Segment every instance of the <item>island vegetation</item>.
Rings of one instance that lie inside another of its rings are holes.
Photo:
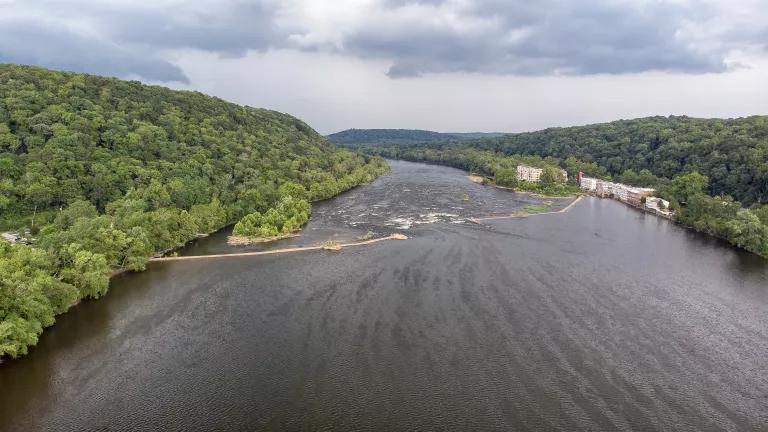
[[[149,257],[177,248],[190,240],[237,222],[235,231],[247,235],[270,235],[297,229],[308,220],[311,201],[326,199],[387,172],[388,166],[383,159],[336,148],[299,119],[277,112],[237,105],[195,92],[176,91],[131,81],[13,65],[0,65],[0,231],[16,231],[29,245],[0,241],[0,355],[22,356],[58,315],[83,298],[98,298],[108,291],[110,274],[123,270],[143,270]]]
[[[518,182],[513,169],[519,164],[543,167],[558,167],[567,171],[571,187],[575,186],[578,173],[637,186],[656,188],[659,196],[670,201],[670,206],[677,214],[678,222],[695,230],[724,239],[737,246],[768,258],[768,115],[736,119],[700,119],[673,116],[644,118],[577,127],[547,129],[543,131],[464,140],[375,144],[347,144],[366,153],[392,158],[452,166],[489,177],[497,184],[521,190],[543,189],[542,195],[557,195],[562,193],[557,184],[547,181],[532,185]]]
[[[236,224],[233,230],[233,236],[258,241],[270,240],[294,233],[307,223],[311,214],[311,207],[308,201],[302,198],[296,198],[291,195],[286,195],[273,207],[263,213],[257,212],[246,215]]]

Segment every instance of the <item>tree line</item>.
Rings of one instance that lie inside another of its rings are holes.
[[[519,164],[543,167],[558,167],[566,169],[570,183],[576,182],[578,173],[631,185],[656,188],[658,196],[670,201],[670,208],[678,213],[677,222],[701,232],[721,238],[748,251],[768,257],[768,206],[765,193],[768,169],[768,137],[768,124],[765,117],[731,120],[701,120],[682,117],[655,118],[614,122],[610,124],[558,129],[478,140],[354,146],[364,152],[392,158],[448,165],[494,178],[497,184],[520,189],[543,190],[545,194],[562,195],[570,190],[546,180],[536,185],[518,182],[514,170]],[[664,156],[676,152],[683,158],[680,145],[692,151],[675,165]],[[656,149],[668,146],[672,148],[643,156],[644,140],[650,140]],[[726,170],[714,169],[715,159],[732,161]],[[624,156],[606,156],[616,152],[617,140],[625,144]],[[737,144],[726,144],[726,136],[736,137]],[[706,144],[713,154],[702,157]],[[713,178],[699,171],[698,166],[717,177]],[[738,200],[739,196],[747,200],[747,206]],[[691,129],[696,125],[705,125],[700,129]],[[667,167],[654,172],[653,167]],[[620,132],[628,135],[619,140]],[[728,153],[718,149],[730,148]]]
[[[402,144],[435,141],[459,140],[485,137],[500,136],[504,134],[500,133],[443,133],[423,130],[407,129],[349,129],[332,134],[327,135],[327,139],[331,142],[338,145],[345,145],[353,146],[363,144]]]
[[[768,203],[768,116],[756,116],[732,119],[703,119],[680,116],[662,117],[658,116],[583,126],[547,129],[540,131],[462,141],[459,145],[511,155],[519,154],[555,157],[564,160],[570,157],[586,162],[595,162],[613,176],[645,171],[657,177],[670,179],[681,174],[697,171],[710,179],[705,192],[713,196],[728,194],[746,206]]]
[[[108,289],[110,273],[118,269],[141,270],[152,255],[178,247],[201,234],[210,233],[254,213],[267,214],[286,208],[285,195],[300,193],[304,202],[329,198],[359,184],[366,183],[389,170],[384,159],[336,148],[299,119],[277,112],[237,105],[196,92],[179,91],[110,78],[14,65],[0,65],[0,230],[19,230],[33,240],[31,246],[0,241],[0,355],[23,356],[44,328],[78,299],[102,297]],[[302,218],[283,221],[280,229],[305,223]]]
[[[355,147],[366,153],[388,158],[430,163],[449,166],[480,175],[500,186],[531,192],[546,196],[562,196],[578,193],[580,189],[572,183],[568,184],[560,171],[561,162],[558,158],[523,155],[505,155],[462,146],[429,145],[408,143],[401,145],[394,144],[386,145],[364,145]],[[517,180],[517,165],[525,165],[543,169],[540,183]],[[598,172],[598,169],[590,170],[592,164],[569,165],[570,169],[586,169],[591,172]],[[568,179],[575,178],[568,169]]]

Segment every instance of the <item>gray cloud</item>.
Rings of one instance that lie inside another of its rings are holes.
[[[118,42],[143,44],[149,47],[176,48],[192,48],[215,52],[228,56],[241,57],[248,50],[263,50],[280,42],[273,22],[276,11],[276,5],[258,1],[221,1],[211,4],[210,8],[189,11],[179,8],[162,13],[144,8],[125,7],[120,9],[106,9],[101,6],[96,14],[102,22],[111,23],[105,30]]]
[[[426,73],[464,72],[507,75],[572,75],[617,74],[657,71],[688,73],[722,72],[728,69],[727,57],[732,50],[764,44],[765,21],[731,22],[721,16],[735,4],[690,1],[568,0],[472,0],[384,0],[371,4],[349,4],[328,0],[239,0],[182,2],[166,0],[107,3],[90,0],[15,2],[0,11],[0,60],[33,63],[63,68],[121,75],[135,74],[151,80],[186,81],[180,69],[162,58],[162,54],[177,49],[198,49],[229,57],[243,55],[249,50],[263,51],[272,48],[331,52],[363,58],[385,59],[393,62],[388,74],[392,78],[414,77]],[[763,13],[754,0],[735,0],[758,16]],[[43,20],[29,21],[30,15],[53,19],[62,24],[52,28]]]
[[[0,63],[11,63],[32,64],[66,70],[85,72],[122,77],[137,75],[149,80],[189,82],[181,68],[143,49],[120,45],[79,34],[62,28],[57,28],[23,20],[0,25]]]
[[[517,0],[476,2],[474,7],[464,10],[464,17],[487,23],[484,29],[473,31],[464,31],[448,25],[438,26],[369,27],[349,37],[346,47],[357,55],[393,58],[394,63],[388,74],[393,77],[415,76],[427,72],[472,72],[523,75],[539,75],[560,74],[573,75],[606,73],[615,74],[651,71],[667,71],[688,73],[721,72],[726,70],[725,58],[730,47],[726,46],[704,50],[696,49],[683,33],[689,19],[704,21],[716,14],[699,4],[695,7],[663,2],[646,3],[639,9],[636,4],[604,1],[587,2],[555,0],[531,2]],[[393,3],[405,9],[419,3],[398,1]]]

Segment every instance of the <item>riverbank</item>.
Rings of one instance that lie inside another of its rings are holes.
[[[28,357],[0,365],[0,431],[121,429],[126,424],[137,430],[364,429],[398,430],[421,429],[498,430],[545,427],[568,430],[673,429],[681,424],[704,431],[716,424],[732,430],[759,430],[767,409],[762,403],[768,384],[759,377],[767,364],[768,329],[761,313],[768,305],[765,293],[768,264],[756,257],[613,202],[584,198],[565,213],[526,220],[486,221],[483,226],[445,222],[415,226],[404,243],[384,242],[336,252],[315,251],[277,255],[148,264],[147,271],[115,278],[110,293],[98,301],[84,302],[49,330]],[[390,235],[386,220],[429,212],[458,213],[458,218],[511,213],[537,200],[467,182],[463,170],[398,163],[393,176],[319,206],[301,237],[254,250],[319,245],[325,238],[351,243],[368,230]],[[227,245],[224,231],[179,252],[192,255],[246,252]],[[574,387],[601,389],[586,400]],[[553,353],[577,360],[552,363]],[[573,202],[568,199],[550,210],[558,210]]]
[[[576,204],[582,200],[583,196],[579,195],[567,206],[562,209],[555,211],[530,213],[524,211],[520,211],[505,215],[487,216],[483,217],[469,218],[467,220],[472,223],[476,224],[480,224],[484,221],[489,220],[523,218],[531,216],[554,214],[561,214],[567,212],[573,208]]]
[[[486,186],[491,186],[503,190],[511,191],[511,192],[524,194],[538,198],[570,198],[579,195],[579,191],[572,194],[565,195],[547,194],[543,194],[539,192],[516,188],[500,186],[488,178],[471,174],[466,176],[466,178],[474,183]]]
[[[20,312],[14,321],[15,330],[0,336],[0,357],[7,354],[11,359],[26,355],[30,347],[35,346],[44,329],[55,324],[58,318],[85,300],[99,299],[105,296],[116,277],[126,272],[137,273],[144,271],[147,263],[153,258],[177,252],[195,241],[208,236],[205,231],[217,232],[230,226],[228,217],[241,211],[236,203],[229,203],[227,209],[215,198],[210,204],[194,206],[187,210],[171,206],[148,211],[141,204],[118,218],[102,214],[90,203],[83,201],[69,208],[55,211],[55,216],[67,221],[44,231],[46,235],[30,246],[19,243],[0,240],[0,257],[20,262],[16,266],[24,270],[16,273],[12,283],[30,288],[14,291],[0,305],[13,313],[25,310],[25,303],[29,298],[42,299],[34,314]],[[389,168],[374,167],[370,161],[333,186],[313,195],[319,201],[366,184],[389,172]],[[34,253],[46,255],[47,259],[25,260],[23,248],[32,248]],[[35,271],[46,274],[47,281],[41,281]]]
[[[253,238],[242,236],[229,236],[227,239],[227,244],[234,246],[245,246],[249,245],[275,242],[280,240],[298,237],[301,235],[296,233],[292,233],[290,234],[281,235],[265,238]]]

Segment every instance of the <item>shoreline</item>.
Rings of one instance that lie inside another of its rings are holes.
[[[516,193],[523,194],[535,197],[544,199],[549,198],[561,199],[566,198],[571,198],[575,196],[580,196],[580,193],[576,193],[568,195],[545,195],[532,191],[523,190],[519,190],[514,188],[502,186],[496,184],[486,178],[481,176],[471,175],[467,175],[466,178],[470,181],[477,184],[484,186],[489,186],[494,187],[498,189],[509,191]]]
[[[583,195],[578,195],[572,202],[562,209],[554,211],[535,213],[529,213],[524,211],[520,211],[507,215],[496,215],[473,218],[468,218],[467,221],[476,224],[481,224],[482,221],[489,220],[511,219],[520,218],[525,218],[538,215],[559,214],[567,212],[574,206],[583,199]]]
[[[147,264],[155,261],[167,259],[166,255],[180,250],[188,246],[193,242],[202,238],[205,238],[235,224],[227,222],[225,225],[208,233],[197,233],[193,236],[180,244],[164,250],[154,252],[152,256],[147,257]],[[49,326],[45,326],[38,335],[38,339],[47,331],[45,330],[55,325],[58,318],[69,312],[75,307],[87,301],[100,300],[95,298],[83,297],[77,299],[68,306],[66,310],[54,315],[54,323]],[[140,273],[146,270],[146,265],[145,268],[140,270],[135,270],[124,267],[114,268],[105,273],[109,285],[117,277],[131,273]],[[318,200],[312,201],[312,203],[320,202],[332,199],[349,192],[357,188],[371,183],[382,177],[390,174],[392,169],[388,167],[387,172],[376,175],[374,179],[370,182],[356,184],[345,190],[341,191],[337,194],[333,196]],[[366,241],[356,244],[341,245],[344,247],[366,244],[388,239],[398,239],[398,236],[406,237],[401,234],[396,234],[387,238],[375,239]],[[18,360],[29,354],[27,353],[14,358],[0,354],[0,365],[8,360]],[[34,349],[38,342],[28,346],[28,350]],[[269,241],[280,240],[283,238],[269,239]],[[290,236],[298,236],[301,235],[297,233]]]
[[[253,238],[242,236],[227,236],[227,244],[233,246],[246,246],[256,244],[260,244],[269,243],[285,239],[298,237],[301,235],[297,233],[289,233],[291,234],[278,235],[278,236],[263,238]]]

